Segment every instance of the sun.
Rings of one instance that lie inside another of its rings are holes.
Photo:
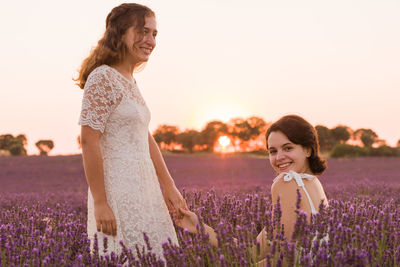
[[[231,141],[229,137],[227,136],[221,136],[220,138],[219,136],[218,142],[222,149],[226,149],[231,143]]]
[[[218,153],[231,153],[235,152],[235,150],[231,140],[228,136],[227,136],[224,135],[219,137],[214,147],[214,151]]]

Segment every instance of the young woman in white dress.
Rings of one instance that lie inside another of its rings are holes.
[[[103,238],[107,237],[107,252],[121,253],[121,240],[127,248],[134,250],[136,245],[145,246],[143,232],[148,235],[153,252],[162,257],[162,243],[170,239],[174,244],[179,243],[168,210],[177,215],[177,210],[185,208],[186,204],[168,171],[159,149],[148,129],[150,113],[141,95],[137,84],[133,77],[133,72],[147,61],[156,44],[157,26],[154,12],[145,6],[132,3],[114,7],[107,17],[105,33],[91,53],[82,63],[77,80],[78,84],[84,91],[80,119],[83,162],[87,181],[89,186],[88,197],[88,233],[92,249],[95,233],[98,237],[99,253],[103,254]]]
[[[297,188],[303,196],[300,203],[300,209],[306,212],[308,215],[316,213],[321,201],[328,206],[328,201],[323,188],[319,180],[315,175],[323,173],[326,168],[326,162],[319,155],[319,147],[317,134],[315,129],[312,125],[302,118],[296,115],[289,115],[283,117],[271,125],[266,134],[267,144],[270,163],[277,175],[271,187],[272,203],[276,205],[279,195],[282,214],[280,222],[284,225],[286,240],[291,240],[297,215],[295,212],[297,199]],[[196,214],[188,210],[181,209],[184,217],[176,221],[177,225],[188,230],[193,233],[197,232],[196,226],[199,222]],[[255,248],[250,248],[256,261],[262,260],[268,253],[269,242],[264,228],[257,237],[260,247],[258,255]],[[216,234],[211,227],[204,225],[206,233],[208,233],[211,244],[218,246]]]

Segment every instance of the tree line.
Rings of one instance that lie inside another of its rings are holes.
[[[215,148],[218,143],[218,138],[222,136],[228,136],[236,152],[259,152],[266,153],[266,145],[265,134],[268,128],[272,124],[259,117],[254,116],[246,119],[238,118],[232,119],[226,123],[217,120],[207,123],[203,129],[199,131],[192,129],[188,129],[181,132],[177,126],[163,124],[159,126],[153,133],[154,138],[159,145],[161,149],[176,152],[182,151],[191,153],[195,151],[202,151],[215,152]],[[387,145],[385,140],[379,138],[374,130],[367,128],[362,128],[354,130],[347,126],[341,125],[331,128],[321,125],[315,126],[318,136],[321,151],[334,157],[353,156],[400,156],[400,138],[395,148]]]
[[[353,157],[362,156],[400,156],[400,138],[394,148],[387,145],[385,140],[379,138],[374,130],[367,128],[362,128],[354,130],[347,126],[340,125],[330,129],[322,125],[317,125],[316,127],[321,151],[325,152],[329,152],[330,156],[335,157],[344,157],[349,156]]]
[[[27,155],[27,151],[25,147],[27,144],[27,138],[25,134],[21,134],[14,136],[11,134],[4,134],[0,136],[0,155],[4,154],[5,155],[20,156]],[[35,144],[39,151],[39,154],[42,155],[47,156],[50,151],[54,148],[54,142],[51,140],[38,140]]]
[[[247,118],[234,118],[225,123],[216,119],[207,123],[202,130],[188,129],[181,131],[178,126],[164,124],[159,126],[153,133],[153,136],[162,150],[191,153],[199,151],[212,152],[221,152],[221,146],[217,140],[222,136],[227,137],[230,142],[228,146],[231,148],[230,152],[249,152],[266,153],[266,145],[265,134],[271,123],[266,122],[263,118],[255,116]],[[347,126],[341,125],[331,128],[321,125],[315,126],[318,136],[321,151],[333,157],[358,156],[400,156],[400,138],[395,147],[391,147],[386,144],[385,140],[379,138],[376,132],[368,128],[362,128],[354,130]],[[13,155],[26,155],[27,138],[25,134],[21,134],[14,136],[10,134],[0,135],[0,155],[4,154]],[[39,151],[39,155],[47,155],[54,147],[54,141],[47,139],[37,141],[35,144]],[[80,136],[78,136],[77,141],[80,149]]]
[[[177,126],[167,125],[161,125],[154,131],[153,135],[155,140],[163,150],[178,151],[185,151],[191,153],[195,151],[204,151],[211,152],[215,151],[215,146],[219,137],[224,136],[229,137],[232,146],[234,146],[237,150],[246,152],[263,150],[265,146],[265,141],[261,137],[263,133],[265,133],[269,125],[262,118],[253,116],[246,119],[240,118],[231,119],[228,123],[226,123],[216,120],[207,123],[205,127],[200,131],[189,129],[182,131],[181,132]]]

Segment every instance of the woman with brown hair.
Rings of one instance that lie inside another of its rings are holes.
[[[107,252],[121,253],[121,239],[126,247],[135,251],[135,245],[145,246],[143,232],[147,234],[154,252],[162,257],[162,243],[170,238],[173,243],[178,244],[177,237],[168,210],[175,213],[178,209],[186,207],[186,203],[177,189],[164,161],[159,149],[148,129],[150,114],[132,73],[147,61],[156,44],[157,27],[154,11],[140,4],[129,3],[115,7],[107,16],[105,33],[91,53],[83,62],[77,80],[78,86],[84,90],[80,119],[83,162],[87,181],[89,186],[88,197],[88,233],[92,248],[95,234],[98,236],[99,252],[103,253],[103,238],[107,237]]]
[[[326,162],[319,156],[319,148],[317,132],[313,126],[301,117],[296,115],[289,115],[283,117],[271,125],[266,134],[267,144],[267,149],[269,153],[269,160],[271,165],[278,175],[274,180],[271,189],[272,203],[276,205],[279,196],[281,209],[281,222],[284,226],[284,233],[288,241],[291,240],[294,229],[294,224],[296,220],[296,216],[297,189],[301,194],[300,209],[306,212],[309,218],[311,214],[318,213],[317,209],[322,201],[325,205],[329,204],[323,188],[319,180],[316,175],[322,174],[326,168]],[[267,236],[264,228],[257,237],[257,241],[260,245],[260,249],[250,248],[251,253],[254,257],[255,262],[261,261],[260,265],[264,266],[262,260],[268,253],[270,241]],[[187,229],[191,232],[196,233],[199,221],[196,214],[188,210],[180,209],[184,215],[183,218],[176,220],[177,225]],[[210,243],[218,247],[218,240],[215,231],[210,227],[204,224],[204,228],[209,237]],[[328,239],[327,235],[324,240]]]

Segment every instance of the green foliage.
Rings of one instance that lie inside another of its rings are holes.
[[[39,150],[40,151],[40,155],[45,156],[47,156],[50,151],[54,148],[54,142],[51,140],[39,140],[39,141],[35,143],[35,144]]]
[[[232,136],[237,136],[240,140],[244,141],[248,141],[255,138],[259,136],[265,128],[267,124],[263,119],[255,116],[254,116],[247,119],[238,118],[232,119],[230,121],[231,126],[229,132]]]
[[[9,150],[9,147],[11,143],[14,139],[13,135],[9,134],[4,134],[6,135],[1,135],[0,138],[0,149],[5,150]]]
[[[11,155],[15,156],[22,155],[26,154],[26,152],[23,146],[24,145],[22,145],[18,142],[13,142],[9,147],[8,151],[9,150],[11,154]]]
[[[372,147],[373,144],[378,141],[378,135],[373,131],[374,130],[361,128],[362,129],[357,129],[353,134],[354,139],[359,139],[364,145],[364,147]]]
[[[336,141],[330,129],[322,125],[317,125],[318,126],[315,126],[316,131],[317,131],[320,148],[321,151],[330,151],[335,145]]]
[[[247,119],[246,118],[246,123],[249,130],[250,139],[251,138],[255,138],[261,134],[265,129],[266,131],[267,122],[266,124],[265,120],[259,117],[254,116]]]
[[[354,146],[345,144],[337,144],[333,149],[331,153],[331,157],[337,158],[344,157],[349,157],[372,156],[378,156],[395,157],[400,156],[400,150],[399,148],[395,148],[384,145],[377,148],[367,147]]]
[[[195,145],[201,145],[203,142],[201,134],[198,131],[194,130],[187,130],[187,131],[180,133],[176,136],[177,143],[181,144],[183,148],[188,150],[191,154],[193,151],[193,149]]]
[[[153,136],[155,140],[158,144],[164,143],[165,145],[169,145],[174,142],[176,141],[177,134],[179,133],[179,128],[175,126],[167,125],[160,125],[153,134]]]
[[[240,118],[231,119],[227,124],[217,120],[207,123],[201,132],[193,130],[179,131],[178,127],[169,125],[162,125],[157,128],[153,135],[157,143],[165,150],[180,152],[174,150],[176,144],[181,144],[184,151],[192,153],[194,151],[202,151],[213,152],[215,143],[220,136],[227,135],[235,146],[240,151],[250,151],[249,148],[262,151],[265,154],[265,140],[260,141],[260,137],[266,130],[269,124],[259,117],[254,116],[246,119]],[[371,129],[361,128],[354,131],[347,126],[340,125],[331,129],[322,125],[317,125],[315,128],[317,132],[320,149],[323,153],[330,153],[332,157],[348,157],[371,156],[400,156],[400,139],[397,144],[398,149],[392,148],[385,145],[385,141],[378,139],[378,135]],[[354,140],[362,141],[363,147],[350,145],[346,144],[350,137]],[[373,148],[379,145],[381,145],[377,148]]]
[[[377,148],[370,148],[369,151],[369,156],[384,156],[391,157],[400,156],[399,153],[399,149],[390,147],[386,145],[384,145]]]
[[[27,139],[25,135],[21,134],[15,137],[13,135],[9,134],[4,134],[6,135],[0,135],[0,149],[9,151],[11,155],[16,156],[22,155],[26,155],[27,153],[25,146],[27,143]]]
[[[349,139],[351,135],[347,126],[338,126],[330,130],[332,134],[334,139],[339,143],[344,143]]]
[[[337,158],[342,157],[352,157],[367,156],[368,153],[367,150],[359,146],[354,146],[346,144],[337,144],[333,149],[331,153],[331,157]]]
[[[228,132],[228,128],[226,124],[220,121],[210,121],[200,133],[202,137],[203,145],[206,145],[206,150],[211,152],[218,137],[222,134],[227,134]]]

